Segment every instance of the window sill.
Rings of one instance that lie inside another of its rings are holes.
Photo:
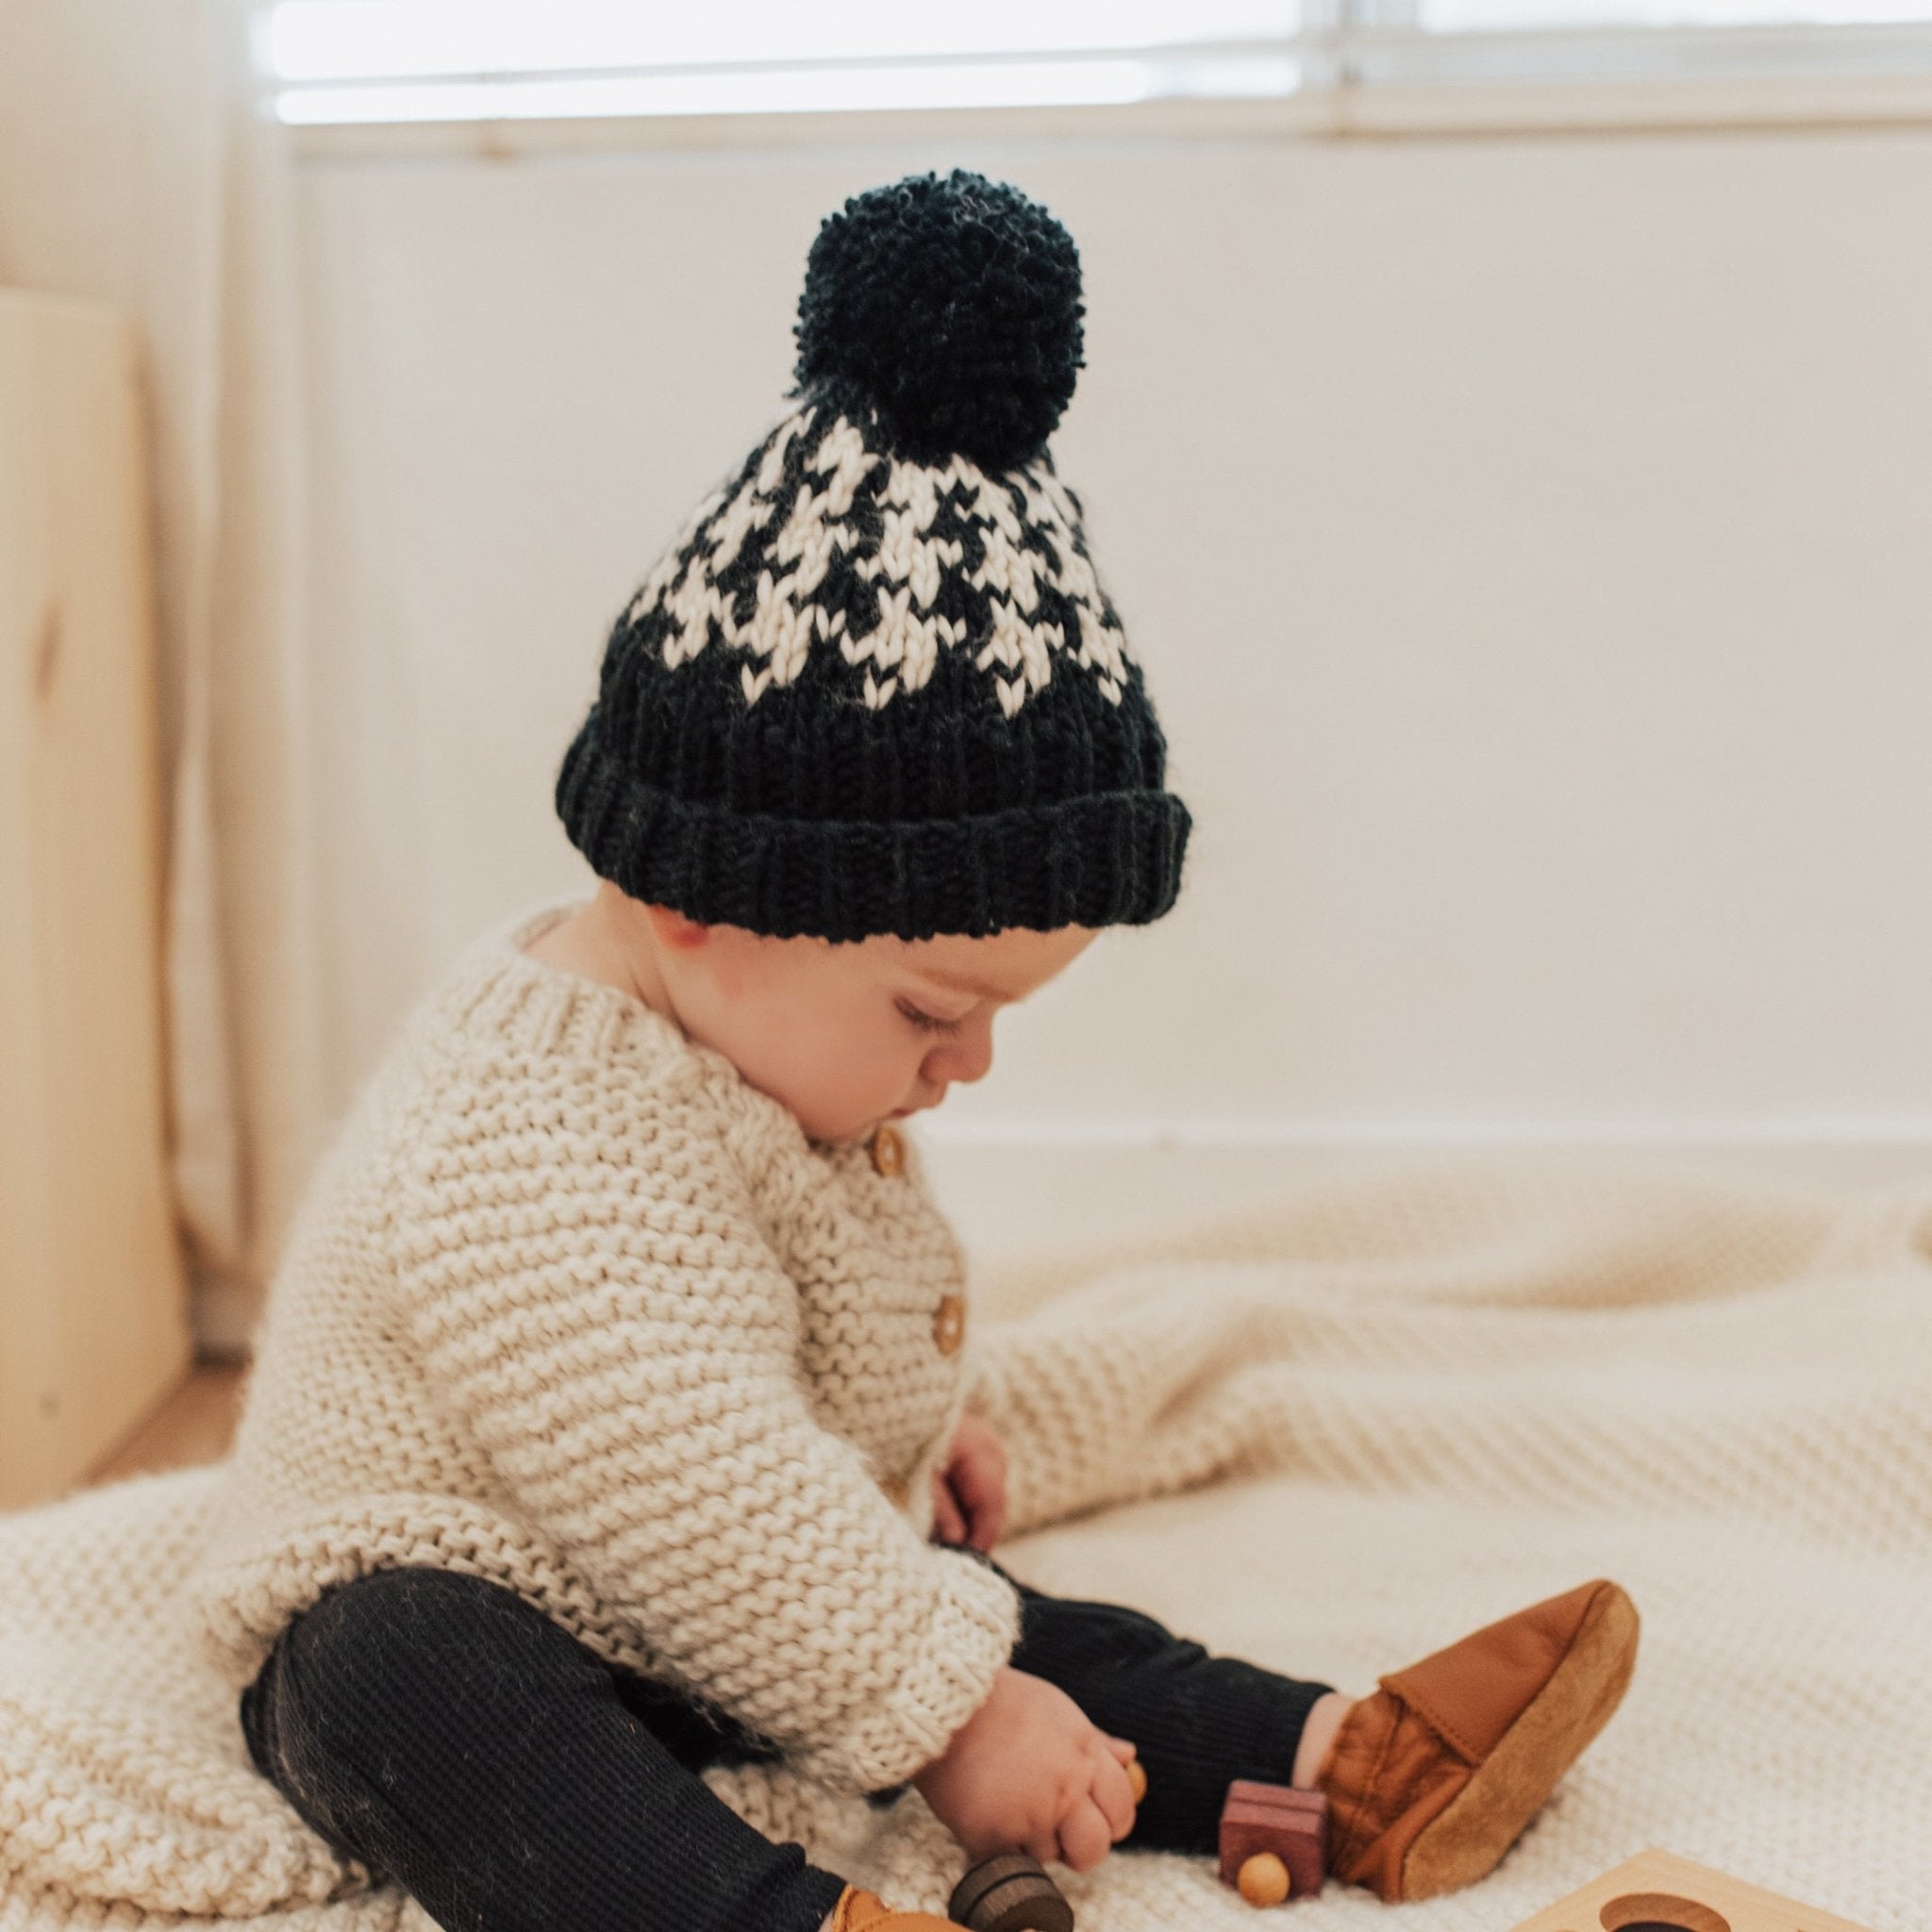
[[[423,156],[503,160],[587,152],[733,151],[988,141],[1228,140],[1384,140],[1654,133],[1663,131],[1932,126],[1932,40],[1924,65],[1863,71],[1711,75],[1689,72],[1607,79],[1487,79],[1451,73],[1417,79],[1392,73],[1365,85],[1344,81],[1266,97],[1177,97],[1093,105],[859,109],[777,113],[619,115],[303,124],[286,128],[296,155],[312,163]]]

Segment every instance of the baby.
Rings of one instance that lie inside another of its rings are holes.
[[[556,802],[598,889],[485,934],[411,1017],[316,1176],[275,1278],[198,1604],[234,1682],[253,1761],[341,1856],[465,1932],[939,1932],[746,1824],[699,1776],[708,1766],[777,1759],[836,1790],[917,1790],[971,1857],[1011,1848],[1088,1871],[1118,1844],[1211,1855],[1227,1784],[1248,1776],[1327,1792],[1333,1874],[1400,1901],[1470,1883],[1493,1866],[1616,1706],[1634,1664],[1637,1615],[1614,1583],[1590,1582],[1457,1641],[1357,1699],[1208,1652],[1131,1608],[1050,1597],[992,1561],[1004,1517],[1004,1451],[974,1403],[983,1362],[966,1316],[963,1260],[901,1121],[989,1072],[994,1018],[1061,974],[1108,925],[1149,923],[1175,902],[1190,816],[1164,785],[1165,741],[1046,448],[1081,361],[1079,264],[1060,225],[1012,189],[960,173],[874,190],[826,221],[808,262],[793,406],[654,570],[611,633],[597,699],[564,760]]]

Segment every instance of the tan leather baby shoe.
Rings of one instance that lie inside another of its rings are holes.
[[[839,1899],[828,1923],[828,1932],[960,1932],[950,1920],[921,1913],[896,1911],[885,1905],[875,1894],[848,1885]]]
[[[1638,1642],[1640,1617],[1621,1587],[1601,1578],[1515,1613],[1379,1681],[1380,1690],[1357,1704],[1345,1718],[1316,1781],[1330,1799],[1329,1872],[1339,1879],[1367,1886],[1390,1902],[1424,1898],[1472,1883],[1493,1867],[1533,1817],[1558,1779],[1607,1722],[1630,1681]]]

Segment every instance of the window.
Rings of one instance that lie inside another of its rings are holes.
[[[1418,26],[1426,31],[1442,33],[1516,29],[1541,29],[1731,27],[1752,25],[1896,24],[1932,20],[1932,7],[1922,0],[1375,0],[1369,9],[1384,25]]]
[[[1296,47],[1303,26],[1298,0],[979,0],[971,8],[929,8],[891,0],[707,0],[680,8],[608,0],[285,0],[270,13],[267,66],[279,84],[278,110],[285,121],[544,117],[587,114],[690,114],[1134,101],[1172,94],[1280,93],[1300,84]]]
[[[262,57],[281,119],[294,123],[463,121],[1116,103],[1174,98],[1319,99],[1384,87],[1932,74],[1932,0],[976,0],[972,8],[929,8],[891,0],[702,0],[679,8],[625,0],[282,0],[268,10]]]

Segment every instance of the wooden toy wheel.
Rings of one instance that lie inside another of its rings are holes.
[[[1074,1917],[1070,1904],[1037,1861],[1024,1853],[997,1854],[974,1865],[957,1885],[948,1903],[948,1916],[973,1932],[1073,1932]]]

